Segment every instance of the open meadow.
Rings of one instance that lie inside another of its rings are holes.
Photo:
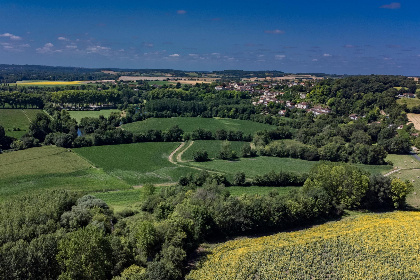
[[[414,192],[407,197],[407,201],[409,205],[416,208],[420,208],[420,161],[410,155],[397,155],[391,154],[387,156],[387,160],[391,161],[394,165],[394,169],[400,169],[400,171],[393,173],[392,176],[405,180],[409,180],[413,184],[414,188]]]
[[[12,137],[19,138],[28,132],[29,127],[31,120],[35,119],[37,113],[43,112],[42,110],[36,109],[0,109],[0,125],[4,127],[6,135]]]
[[[265,174],[273,170],[277,172],[282,171],[288,172],[307,173],[311,170],[312,167],[320,162],[314,161],[308,161],[299,159],[270,157],[260,156],[261,157],[249,158],[241,158],[234,161],[218,160],[214,160],[206,162],[188,162],[187,164],[192,166],[214,171],[230,174],[234,174],[240,172],[244,172],[248,178],[252,178],[256,176]],[[387,171],[392,169],[392,167],[388,165],[368,165],[356,164],[358,167],[371,173],[384,173]]]
[[[190,280],[237,279],[355,279],[417,279],[420,274],[420,256],[418,252],[420,248],[418,241],[420,237],[420,212],[393,212],[380,214],[364,214],[348,217],[336,222],[331,222],[300,231],[286,232],[264,237],[254,238],[243,238],[222,243],[206,251],[207,255],[197,269],[192,271],[186,278]]]
[[[172,151],[179,146],[179,142],[173,143],[174,142],[157,143],[152,142],[150,143],[140,143],[106,146],[98,146],[73,149],[76,153],[85,158],[95,166],[101,168],[106,172],[126,182],[131,185],[142,185],[148,183],[158,184],[161,183],[170,183],[177,182],[180,177],[190,173],[198,172],[196,170],[186,167],[179,166],[170,162],[168,158]]]
[[[265,124],[244,120],[217,118],[203,118],[181,117],[175,117],[173,118],[151,118],[143,121],[126,124],[122,126],[125,129],[132,132],[144,132],[151,129],[160,130],[167,130],[176,125],[178,125],[185,132],[191,132],[199,128],[209,130],[213,132],[224,129],[224,130],[241,131],[245,134],[253,134],[257,131],[264,130],[271,130],[276,129],[276,126]]]
[[[115,177],[108,175],[102,170],[94,168],[90,163],[76,154],[65,149],[52,146],[45,146],[15,152],[0,154],[0,201],[5,199],[11,196],[40,191],[47,189],[65,189],[86,192],[112,190],[126,189],[130,187],[127,183]]]
[[[416,98],[399,98],[401,99],[397,99],[397,103],[401,105],[407,105],[407,108],[410,109],[417,106],[420,106],[420,99]]]
[[[117,113],[121,114],[121,111],[117,109],[105,109],[107,110],[93,111],[68,111],[71,117],[72,118],[77,119],[75,120],[79,123],[81,120],[81,119],[86,117],[97,118],[102,115],[103,116],[107,118],[112,114],[110,113]]]

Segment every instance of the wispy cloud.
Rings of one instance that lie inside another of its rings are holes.
[[[282,60],[287,56],[285,55],[275,55],[275,59],[278,60]]]
[[[401,7],[401,3],[397,2],[392,2],[392,3],[385,5],[380,6],[380,8],[387,9],[400,9]]]
[[[94,46],[91,46],[86,48],[86,52],[89,53],[87,54],[92,53],[104,55],[108,55],[111,48],[98,45]]]
[[[12,40],[21,40],[22,38],[20,36],[14,35],[10,33],[2,33],[4,34],[0,34],[0,37],[6,37],[11,39]]]
[[[325,54],[324,52],[323,57],[330,57],[333,55],[326,53]]]
[[[69,39],[65,37],[61,37],[61,36],[57,38],[58,40],[63,41],[69,41]]]
[[[187,11],[185,10],[177,10],[177,14],[182,15],[187,13]]]
[[[283,34],[286,32],[283,30],[276,29],[274,30],[265,30],[264,32],[268,34]]]
[[[142,46],[143,45],[145,47],[151,48],[154,47],[154,44],[149,42],[143,42]]]
[[[178,54],[172,54],[168,56],[172,57],[180,57],[180,55]]]
[[[20,44],[4,43],[0,43],[0,44],[3,48],[5,51],[16,52],[23,52],[25,49],[30,47],[30,45],[28,44]]]
[[[54,52],[53,47],[55,46],[51,43],[46,43],[42,48],[38,48],[35,50],[39,53],[46,54],[46,53],[50,53]]]

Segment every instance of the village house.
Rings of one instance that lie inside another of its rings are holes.
[[[308,112],[312,112],[315,115],[327,114],[331,113],[331,109],[330,109],[326,107],[324,108],[318,105],[319,106],[316,106],[308,110]]]
[[[351,120],[356,120],[360,117],[356,114],[350,114],[349,117]]]
[[[298,103],[296,106],[296,108],[303,109],[307,109],[309,107],[309,103],[305,102],[300,102],[302,103]]]

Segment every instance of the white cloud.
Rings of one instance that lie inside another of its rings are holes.
[[[287,56],[285,55],[275,55],[275,59],[277,60],[281,60],[285,58]]]
[[[14,35],[10,33],[3,33],[5,34],[1,34],[0,37],[7,37],[11,39],[12,40],[19,40],[23,39],[19,36]]]
[[[69,39],[65,37],[58,37],[57,39],[61,41],[69,41]]]
[[[312,59],[313,62],[317,62],[319,60],[317,59]]]
[[[331,57],[333,55],[326,53],[324,53],[323,56],[326,57]]]
[[[77,45],[66,45],[66,47],[65,45],[66,49],[77,49],[78,48]]]
[[[268,34],[284,34],[285,32],[285,31],[277,29],[273,30],[265,30],[264,32]]]
[[[181,55],[177,54],[172,54],[168,56],[172,57],[179,57]]]
[[[38,48],[35,50],[39,53],[51,53],[55,51],[52,48],[55,46],[51,43],[46,43],[42,48]]]
[[[108,47],[105,47],[98,45],[96,46],[91,46],[87,48],[86,49],[87,53],[96,53],[105,55],[109,53],[108,52],[112,49]]]

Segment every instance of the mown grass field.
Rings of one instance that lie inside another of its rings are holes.
[[[209,251],[198,270],[194,270],[185,278],[190,280],[270,279],[350,279],[354,280],[377,279],[418,279],[420,274],[420,243],[420,212],[394,212],[381,214],[365,214],[349,217],[337,222],[332,222],[301,231],[289,232],[258,238],[244,238],[222,243]]]
[[[220,172],[234,174],[240,172],[244,172],[249,177],[266,174],[272,170],[277,171],[297,172],[300,173],[304,172],[308,173],[312,167],[319,163],[315,161],[307,161],[298,159],[270,157],[258,157],[254,158],[241,158],[235,161],[218,160],[214,160],[207,162],[188,162],[189,165]],[[392,168],[391,166],[361,165],[355,165],[371,173],[384,173]]]
[[[401,99],[397,99],[397,103],[401,105],[402,105],[406,104],[408,109],[410,109],[416,106],[420,106],[420,99],[416,98],[399,98]]]
[[[185,161],[189,160],[193,160],[193,157],[194,153],[200,150],[204,150],[208,152],[209,158],[216,158],[221,148],[221,146],[224,141],[220,140],[196,140],[182,155],[181,159]],[[236,152],[239,157],[241,154],[241,149],[244,145],[245,143],[249,144],[248,142],[236,141],[230,141],[230,143],[232,150]]]
[[[102,170],[93,168],[88,162],[73,152],[68,152],[67,149],[50,146],[41,147],[8,153],[0,154],[0,201],[6,199],[11,196],[40,191],[47,189],[65,189],[86,192],[110,190],[126,189],[130,187],[127,183],[106,173]]]
[[[97,118],[101,115],[107,118],[114,112],[121,114],[121,111],[117,109],[108,109],[110,110],[91,111],[68,111],[71,117],[72,118],[77,119],[75,120],[79,123],[82,118],[87,117]]]
[[[42,110],[36,109],[0,109],[0,125],[4,127],[6,134],[7,135],[12,137],[19,138],[28,132],[30,121],[31,120],[35,119],[37,113],[43,112]]]
[[[420,162],[411,155],[400,155],[390,154],[386,159],[392,161],[395,169],[401,169],[400,171],[392,174],[391,176],[399,178],[405,180],[409,180],[413,184],[414,188],[414,192],[410,194],[407,198],[408,204],[419,209],[420,205]]]
[[[146,183],[160,183],[177,182],[180,177],[190,173],[199,172],[190,168],[178,166],[169,162],[168,157],[179,145],[179,143],[139,143],[108,146],[98,146],[73,149],[75,152],[88,160],[94,165],[102,169],[112,175],[123,180],[131,185],[142,185]]]
[[[253,134],[257,131],[264,130],[264,129],[271,130],[276,128],[276,126],[249,121],[232,119],[214,118],[200,118],[178,117],[173,118],[152,118],[142,121],[123,125],[122,127],[127,130],[134,132],[144,132],[151,129],[160,130],[167,130],[173,126],[177,125],[186,132],[191,132],[199,128],[205,129],[214,132],[221,129],[237,131],[242,131],[246,134]]]

